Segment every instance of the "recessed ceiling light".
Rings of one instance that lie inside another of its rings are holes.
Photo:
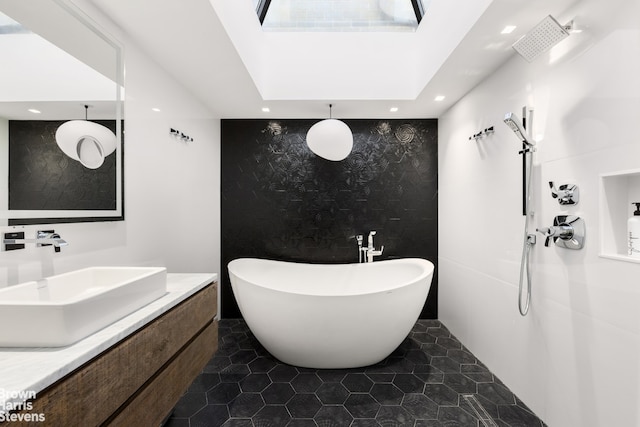
[[[513,32],[516,28],[516,26],[511,25],[507,25],[501,32],[501,34],[509,34]]]
[[[33,108],[27,110],[30,112],[35,114],[39,114],[42,112],[36,109],[31,109]]]
[[[443,95],[438,95],[433,99],[438,102],[445,100],[445,96]]]
[[[159,108],[155,107],[150,109],[155,112],[160,112],[161,110]]]
[[[262,109],[262,113],[263,112],[267,113],[270,112],[270,108],[268,107],[263,107]]]
[[[389,111],[392,112],[396,112],[398,111],[398,107],[391,107]]]

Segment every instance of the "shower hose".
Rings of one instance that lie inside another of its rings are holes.
[[[529,236],[529,219],[532,214],[529,209],[530,201],[532,166],[533,156],[533,152],[525,153],[523,155],[529,154],[529,158],[527,168],[527,179],[525,203],[525,219],[523,239],[523,247],[521,260],[518,299],[518,305],[519,311],[522,316],[526,316],[529,310],[531,295],[531,283],[530,260],[530,255],[531,247],[535,244],[535,240]],[[523,289],[525,291],[524,304],[523,301]],[[524,285],[525,276],[526,278],[526,289]]]

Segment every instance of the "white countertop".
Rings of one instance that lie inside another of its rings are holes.
[[[32,397],[74,370],[180,303],[213,281],[217,280],[217,274],[173,274],[167,274],[167,294],[138,310],[93,334],[69,346],[56,348],[0,348],[0,415],[17,403],[23,402]],[[19,328],[19,318],[15,321]]]

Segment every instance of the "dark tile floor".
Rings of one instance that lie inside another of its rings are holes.
[[[320,370],[292,367],[275,359],[258,343],[242,320],[222,320],[219,324],[219,350],[176,406],[166,427],[252,427],[348,427],[393,426],[412,427],[435,426],[517,427],[545,426],[538,418],[437,320],[419,320],[409,336],[393,354],[379,364],[363,368],[343,370]]]

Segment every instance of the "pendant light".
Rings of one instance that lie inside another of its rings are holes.
[[[345,159],[351,152],[353,145],[353,135],[351,130],[347,124],[342,121],[331,118],[331,112],[332,104],[329,104],[330,110],[330,118],[316,123],[308,130],[306,137],[307,145],[312,152],[325,159],[333,161],[340,161]]]
[[[104,162],[105,157],[109,155],[115,151],[117,144],[117,139],[115,134],[110,130],[104,126],[87,120],[89,105],[84,105],[85,109],[85,120],[74,120],[68,121],[59,126],[56,131],[55,138],[60,149],[69,157],[79,162],[88,169],[98,169]]]

